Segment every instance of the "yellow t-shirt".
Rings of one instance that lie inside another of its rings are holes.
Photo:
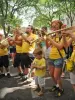
[[[22,53],[22,46],[16,45],[16,53]]]
[[[71,57],[71,60],[75,62],[75,41],[72,42],[73,50]],[[75,32],[73,33],[74,35],[75,33]]]
[[[0,47],[0,56],[8,55],[8,49],[7,48],[1,49]]]
[[[52,45],[50,51],[49,58],[52,59],[57,59],[61,58],[61,57],[58,50],[55,46]],[[62,42],[62,38],[60,41],[59,38],[60,37],[54,37],[53,40],[54,40],[58,43]],[[64,49],[61,49],[60,52],[64,58],[66,56],[65,53]]]
[[[40,68],[43,66],[45,67],[44,69],[39,69],[35,69],[35,76],[41,76],[39,77],[45,76],[46,73],[46,66],[45,59],[44,58],[38,59],[35,58],[33,62],[34,64],[35,62],[37,66],[40,66]]]
[[[31,45],[24,40],[22,42],[22,53],[32,53],[34,51],[35,47],[35,42]],[[30,38],[36,39],[36,35],[34,34],[32,34],[26,37],[32,37]]]
[[[75,51],[74,49],[71,56],[71,59],[74,63],[75,61]]]

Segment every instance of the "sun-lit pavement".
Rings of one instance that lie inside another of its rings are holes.
[[[50,93],[48,89],[49,89],[49,87],[53,85],[52,81],[51,79],[47,77],[45,80],[45,94],[43,96],[39,97],[35,94],[37,93],[34,93],[31,87],[33,87],[33,85],[34,81],[31,82],[33,83],[29,83],[29,84],[25,82],[21,82],[19,77],[13,76],[10,78],[5,77],[0,79],[0,100],[75,100],[75,96],[71,85],[69,79],[68,80],[66,79],[62,79],[63,82],[64,94],[59,98],[54,97],[53,93]],[[15,70],[12,66],[10,70],[11,70],[11,75],[16,75],[17,73],[16,68]]]

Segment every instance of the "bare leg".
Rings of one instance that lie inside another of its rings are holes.
[[[18,72],[21,73],[23,73],[22,67],[20,65],[18,68]]]
[[[73,87],[75,93],[75,84],[72,85]]]
[[[54,77],[54,72],[55,68],[52,66],[49,67],[50,76],[51,76],[53,81],[55,84],[56,86],[57,84],[57,82]]]
[[[60,89],[62,89],[62,85],[61,78],[62,68],[55,68],[54,73],[54,79],[55,79],[57,84],[58,84]]]

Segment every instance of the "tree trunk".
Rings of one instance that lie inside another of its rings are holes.
[[[5,37],[7,36],[5,28],[5,24],[2,25]]]
[[[10,30],[10,26],[8,24],[7,34],[9,34]]]
[[[73,24],[73,20],[71,15],[70,21],[71,27]]]

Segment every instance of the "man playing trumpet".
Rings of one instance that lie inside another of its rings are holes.
[[[0,76],[2,77],[6,76],[5,75],[3,68],[4,66],[7,74],[7,77],[10,77],[10,74],[8,66],[9,66],[8,52],[8,41],[6,40],[7,41],[3,40],[3,36],[4,35],[0,34],[0,67],[1,75]]]
[[[26,34],[21,33],[21,32],[20,30],[20,35],[21,35],[23,39],[22,42],[22,50],[21,63],[22,69],[23,67],[26,75],[28,74],[28,70],[30,67],[32,60],[34,59],[33,52],[35,48],[35,42],[30,45],[31,41],[35,40],[36,39],[36,35],[34,34],[34,30],[33,26],[29,25],[26,29],[25,33],[26,31]]]
[[[19,33],[19,28],[17,28],[13,30],[13,36],[14,34],[13,38],[10,38],[9,41],[10,46],[12,43],[16,48],[16,52],[13,63],[14,67],[17,67],[19,75],[19,76],[23,77],[21,76],[24,76],[23,72],[23,68],[21,66],[21,62],[22,48],[22,37]]]

